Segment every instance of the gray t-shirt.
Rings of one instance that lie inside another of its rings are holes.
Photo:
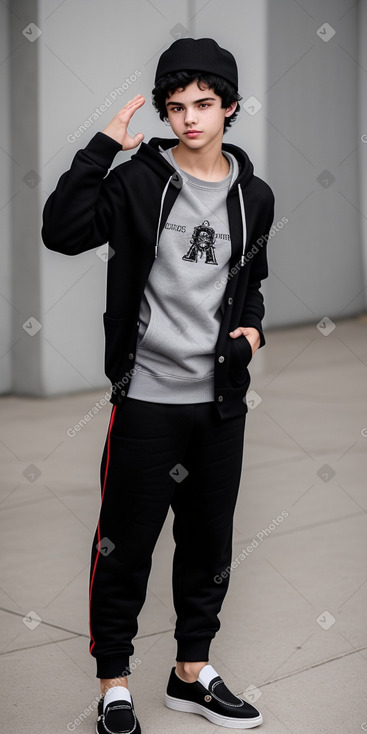
[[[164,150],[160,147],[160,152],[180,174],[183,180],[183,186],[171,210],[159,240],[158,255],[152,266],[140,306],[136,362],[140,367],[132,378],[128,395],[133,398],[152,402],[175,403],[205,402],[214,400],[214,353],[222,316],[223,288],[215,287],[215,283],[228,274],[231,246],[226,199],[230,187],[238,176],[238,162],[232,154],[225,152],[231,168],[225,179],[217,182],[202,181],[179,168],[172,153],[172,149]]]

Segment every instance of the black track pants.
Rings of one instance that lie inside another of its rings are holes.
[[[245,415],[222,420],[213,402],[186,404],[163,404],[127,398],[122,405],[113,406],[101,463],[101,508],[91,554],[90,583],[90,654],[96,658],[97,678],[111,678],[130,674],[129,658],[134,652],[132,641],[138,630],[138,616],[146,597],[147,585],[152,563],[152,554],[171,505],[174,513],[173,533],[176,546],[173,561],[173,599],[177,618],[174,636],[177,641],[177,661],[208,661],[210,643],[221,626],[218,617],[229,583],[228,567],[232,559],[233,516],[237,498],[242,465]]]

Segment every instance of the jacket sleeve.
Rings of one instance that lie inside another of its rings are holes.
[[[268,277],[267,248],[267,243],[270,230],[274,217],[274,196],[271,190],[271,199],[267,209],[267,214],[264,228],[261,236],[254,245],[253,248],[249,247],[249,253],[251,250],[255,253],[252,262],[248,286],[244,305],[242,313],[240,326],[256,328],[260,334],[260,343],[259,348],[265,345],[265,339],[262,327],[262,321],[265,312],[263,295],[260,289],[262,280]]]
[[[120,144],[102,132],[97,132],[85,148],[77,152],[68,171],[62,174],[55,189],[48,198],[44,206],[41,234],[43,242],[48,249],[68,255],[75,255],[102,245],[109,240],[113,209],[119,201],[121,205],[122,189],[117,176],[112,172],[107,172],[115,156],[122,149]]]

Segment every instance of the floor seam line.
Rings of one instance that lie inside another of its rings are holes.
[[[367,649],[367,645],[356,649],[351,650],[336,656],[328,659],[300,669],[294,671],[284,675],[277,678],[272,679],[261,684],[259,684],[261,688],[271,684],[308,671],[321,666],[340,659],[344,658],[344,657],[358,653]]]
[[[17,652],[24,651],[41,647],[48,645],[59,643],[72,639],[75,639],[81,636],[77,634],[73,635],[59,640],[51,640],[48,642],[43,642],[38,644],[26,646],[9,650],[5,650],[4,652],[0,652],[0,656],[12,654]]]

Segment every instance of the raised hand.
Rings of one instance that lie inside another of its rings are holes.
[[[139,94],[127,103],[112,119],[102,131],[104,133],[112,138],[117,142],[120,143],[123,150],[127,150],[135,148],[141,143],[144,138],[144,133],[137,133],[133,138],[128,134],[127,129],[131,119],[134,114],[145,102],[145,98]]]

